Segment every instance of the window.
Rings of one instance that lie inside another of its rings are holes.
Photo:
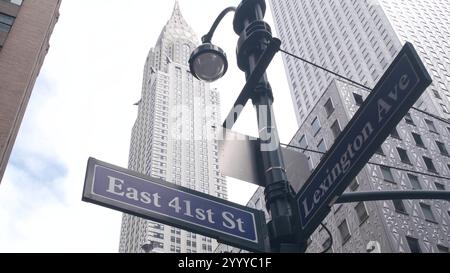
[[[327,238],[323,244],[322,245],[323,250],[329,249],[324,253],[333,253],[333,251],[331,243],[331,238]]]
[[[385,155],[381,144],[375,152],[376,154],[384,156]]]
[[[349,186],[349,189],[352,191],[357,191],[355,190],[359,187],[359,183],[357,179],[355,178],[351,183]]]
[[[14,22],[15,18],[13,17],[0,12],[0,32],[9,32]]]
[[[320,122],[317,117],[316,117],[312,123],[311,124],[314,137],[315,136],[316,136],[319,131],[320,131],[321,127]]]
[[[436,140],[436,144],[442,155],[449,156],[449,154],[444,143],[437,141]]]
[[[400,158],[402,162],[407,164],[411,164],[411,162],[409,158],[406,150],[401,148],[397,148],[398,153]]]
[[[418,240],[415,238],[411,238],[413,237],[406,236],[407,243],[411,251],[411,253],[422,253]]]
[[[436,128],[433,122],[434,121],[431,121],[427,119],[425,119],[425,121],[430,132],[437,133],[438,133]]]
[[[423,159],[427,168],[429,172],[432,172],[437,173],[437,171],[433,163],[432,159],[431,159],[427,157],[423,156]]]
[[[449,248],[441,245],[437,245],[438,252],[441,253],[449,253]]]
[[[323,153],[326,153],[327,149],[327,148],[323,139],[319,142],[319,143],[317,147],[319,149],[317,150]]]
[[[391,133],[390,136],[397,139],[401,139],[399,134],[396,128],[394,128]]]
[[[6,0],[6,1],[16,5],[20,5],[18,6],[22,5],[23,0]]]
[[[419,180],[418,176],[410,174],[407,174],[413,190],[421,190],[422,188],[420,183]]]
[[[445,185],[437,182],[433,183],[435,184],[437,190],[441,191],[445,191],[446,190]]]
[[[325,103],[324,107],[326,111],[328,117],[333,113],[335,109],[332,101],[331,98]]]
[[[307,140],[305,135],[304,135],[300,138],[299,143],[299,148],[306,149],[308,147]]]
[[[331,129],[335,139],[340,135],[341,131],[341,130],[338,120],[336,120],[331,127]]]
[[[348,226],[347,222],[344,218],[344,220],[338,227],[340,234],[342,242],[342,245],[344,245],[349,239],[351,237]]]
[[[432,91],[433,91],[434,96],[438,99],[442,99],[442,98],[437,90],[433,89]]]
[[[360,224],[363,224],[369,217],[367,210],[364,203],[365,202],[361,202],[357,204],[355,208]]]
[[[396,212],[404,214],[408,214],[407,213],[406,209],[402,200],[393,200],[393,204]]]
[[[381,166],[380,168],[382,172],[384,180],[388,182],[395,183],[395,180],[393,176],[390,168],[389,167]]]
[[[408,112],[405,116],[405,121],[406,123],[411,125],[415,125],[415,124],[410,113]]]
[[[362,105],[364,101],[362,96],[358,94],[354,93],[353,92],[354,99],[357,106],[361,106]]]
[[[431,208],[431,206],[423,203],[420,203],[420,206],[424,215],[425,219],[429,221],[436,222],[436,220]]]
[[[415,133],[412,133],[412,135],[415,141],[416,145],[416,146],[420,147],[425,148],[424,142],[423,141],[420,135]]]

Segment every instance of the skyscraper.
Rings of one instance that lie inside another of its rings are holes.
[[[130,147],[129,162],[129,169],[151,176],[161,178],[169,182],[226,199],[227,195],[226,181],[218,170],[218,143],[210,137],[220,124],[220,102],[218,92],[210,88],[208,84],[199,81],[193,77],[189,70],[188,60],[192,51],[198,44],[197,36],[181,14],[177,0],[171,17],[163,29],[154,48],[150,50],[144,69],[142,93],[140,100],[137,104],[139,108],[137,120],[133,128]],[[216,243],[212,239],[124,214],[123,216],[120,243],[120,252],[143,252],[142,245],[151,245],[154,251],[167,252],[213,252]]]
[[[445,52],[449,51],[449,3],[442,1],[375,1],[350,1],[332,0],[328,1],[294,0],[279,1],[272,0],[271,4],[277,31],[286,50],[368,86],[373,87],[406,41],[412,41],[433,77],[434,83],[414,105],[421,111],[412,109],[400,123],[362,171],[350,185],[347,191],[415,190],[448,190],[450,173],[449,147],[450,139],[449,107],[450,61]],[[447,202],[432,200],[398,200],[335,205],[324,221],[331,231],[332,237],[322,228],[316,230],[308,244],[308,252],[322,252],[332,245],[328,251],[343,252],[449,252],[449,238],[450,208]],[[327,151],[367,96],[368,91],[342,81],[295,58],[283,56],[300,128],[289,145],[323,153]],[[250,207],[264,208],[264,199],[260,188],[249,202]],[[304,152],[309,157],[311,170],[320,162],[321,154],[316,152]]]
[[[0,182],[3,175],[29,100],[35,82],[48,50],[50,37],[59,15],[60,0],[25,1],[21,0],[0,0]]]
[[[423,1],[381,0],[364,0],[360,1],[344,0],[318,1],[302,0],[298,1],[288,0],[284,1],[270,0],[277,33],[283,42],[284,49],[288,51],[368,86],[373,87],[406,40],[412,42],[418,51],[433,78],[434,82],[416,106],[422,109],[439,115],[446,119],[450,119],[450,59],[448,55],[450,48],[450,34],[448,26],[450,25],[450,3],[446,1],[427,0]],[[306,117],[322,95],[334,76],[323,72],[303,62],[287,56],[283,56],[298,122],[300,126]]]

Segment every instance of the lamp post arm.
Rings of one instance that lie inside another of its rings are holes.
[[[234,12],[236,11],[236,7],[228,7],[220,13],[218,17],[216,19],[210,30],[207,34],[202,37],[202,42],[205,43],[210,43],[214,34],[215,31],[222,20],[229,12]]]

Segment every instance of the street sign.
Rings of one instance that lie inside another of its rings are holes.
[[[158,222],[217,239],[220,242],[255,252],[265,252],[266,225],[264,213],[260,211],[236,204],[199,192],[172,184],[159,179],[142,175],[138,173],[90,158],[88,164],[82,200],[147,219]]]
[[[254,184],[262,187],[266,187],[264,176],[261,176],[259,156],[260,146],[260,139],[245,135],[224,128],[218,133],[219,145],[219,165],[221,173],[226,176],[231,177]],[[309,168],[308,159],[303,153],[282,147],[281,149],[285,163],[286,173],[289,181],[295,192],[299,191],[311,173]]]
[[[314,171],[296,197],[302,234],[306,239],[312,233],[323,220],[329,212],[331,207],[376,151],[385,140],[393,129],[400,121],[425,90],[432,82],[431,78],[413,47],[409,42],[403,48],[377,84],[371,93],[340,135]]]

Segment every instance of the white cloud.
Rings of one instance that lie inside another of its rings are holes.
[[[87,160],[89,155],[126,168],[131,130],[136,116],[136,109],[133,105],[140,97],[143,66],[149,50],[156,42],[162,28],[171,15],[174,1],[108,0],[62,1],[61,15],[51,40],[51,46],[28,106],[7,171],[0,186],[0,252],[117,252],[119,241],[121,213],[91,204],[80,202]],[[236,67],[235,52],[237,37],[232,30],[232,16],[228,15],[212,40],[228,52],[229,64],[229,73],[215,85],[221,92],[222,118],[227,114],[244,84],[244,74]],[[296,123],[281,59],[278,55],[268,72],[275,94],[275,108],[282,141],[288,142],[296,130]],[[222,9],[230,5],[236,5],[241,1],[180,0],[182,13],[200,37],[209,30],[211,24]],[[229,195],[236,202],[245,204],[256,187],[241,182],[234,182],[229,185]],[[256,116],[250,102],[235,130],[256,135]]]

